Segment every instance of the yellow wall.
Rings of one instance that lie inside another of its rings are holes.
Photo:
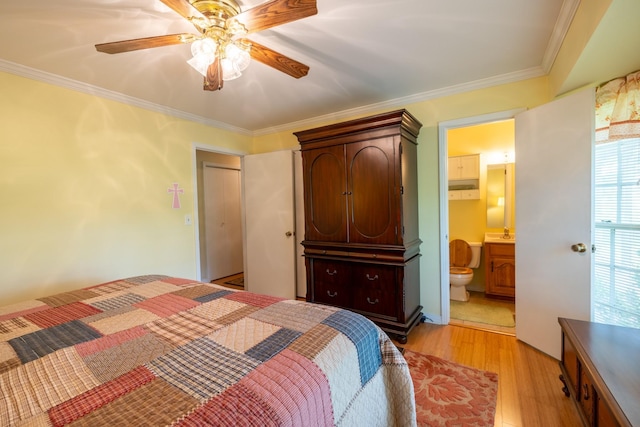
[[[2,203],[0,210],[0,305],[132,275],[154,273],[196,278],[195,227],[184,225],[184,214],[194,214],[193,144],[209,144],[236,152],[264,152],[299,146],[292,130],[251,138],[0,72],[0,132],[0,191]],[[583,2],[549,78],[543,77],[429,100],[399,107],[408,109],[423,125],[418,139],[420,232],[421,240],[421,297],[425,313],[440,315],[440,241],[438,147],[438,122],[540,105],[550,101],[576,62],[576,56],[600,17],[590,13],[592,2]],[[168,189],[176,181],[184,190],[181,209],[172,209]],[[606,9],[605,5],[595,8],[598,13]]]
[[[196,278],[195,226],[184,226],[184,214],[194,214],[193,143],[214,145],[240,151],[250,151],[251,139],[247,137],[8,74],[0,73],[0,133],[0,278],[0,305],[132,275],[156,273]],[[172,209],[172,195],[167,191],[175,181],[182,188],[181,209]]]

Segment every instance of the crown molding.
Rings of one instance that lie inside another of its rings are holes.
[[[465,83],[463,84],[451,86],[382,102],[315,117],[308,119],[289,123],[279,126],[271,127],[257,130],[253,132],[254,136],[261,136],[273,133],[282,132],[294,129],[309,128],[330,121],[336,121],[348,119],[360,115],[364,115],[374,113],[385,109],[398,108],[411,104],[471,91],[476,90],[483,89],[494,86],[516,82],[528,79],[540,77],[546,75],[542,67],[535,67],[529,69]]]
[[[4,60],[0,59],[0,71],[35,80],[72,90],[83,93],[103,98],[144,109],[178,118],[229,131],[249,136],[254,136],[251,131],[182,111],[109,90],[85,83]]]
[[[549,73],[553,65],[572,22],[576,12],[580,4],[580,0],[564,0],[557,20],[542,61],[542,68],[547,75]]]

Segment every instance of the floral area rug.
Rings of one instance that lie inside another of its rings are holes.
[[[431,427],[444,426],[463,426],[467,427],[494,426],[498,384],[498,374],[457,364],[431,355],[426,355],[406,350],[403,354],[408,363],[415,390],[418,426],[427,426]]]

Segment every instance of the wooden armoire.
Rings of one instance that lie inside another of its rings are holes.
[[[363,314],[404,344],[409,332],[422,318],[420,303],[418,209],[417,174],[417,139],[421,124],[405,109],[295,133],[301,145],[303,169],[305,221],[304,252],[307,274],[307,301],[342,307]]]

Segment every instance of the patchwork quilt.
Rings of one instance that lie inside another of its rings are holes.
[[[411,426],[416,424],[414,391],[406,361],[384,332],[364,317],[346,310],[228,289],[220,286],[165,276],[138,276],[0,308],[0,426],[120,426],[124,425],[147,426]]]

